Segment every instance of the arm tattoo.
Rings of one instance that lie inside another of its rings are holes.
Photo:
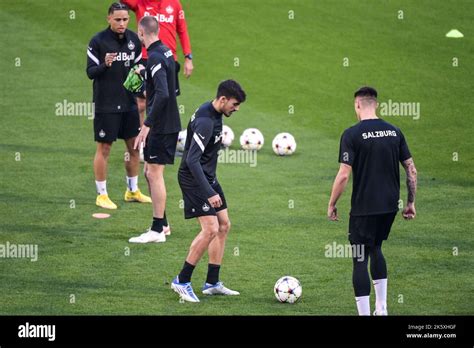
[[[410,158],[403,162],[407,177],[406,183],[407,185],[408,194],[408,198],[407,199],[408,203],[414,203],[416,194],[417,184],[417,172],[412,158]]]

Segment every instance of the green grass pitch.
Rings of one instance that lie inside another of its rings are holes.
[[[179,272],[191,241],[199,230],[196,220],[184,220],[176,174],[180,159],[165,170],[168,193],[167,211],[173,232],[166,243],[157,245],[130,245],[127,238],[145,231],[151,220],[151,205],[124,204],[123,141],[114,145],[109,166],[108,192],[119,207],[108,220],[93,219],[91,214],[102,211],[96,206],[92,161],[95,149],[91,120],[86,117],[56,116],[56,103],[92,101],[92,86],[85,73],[86,47],[91,36],[106,27],[105,17],[109,1],[30,1],[2,0],[1,30],[0,227],[0,243],[38,244],[39,260],[0,258],[0,315],[107,314],[182,315],[355,315],[350,259],[325,257],[325,245],[346,243],[351,186],[339,202],[340,223],[329,223],[325,215],[331,187],[337,168],[339,137],[343,130],[356,122],[352,98],[354,90],[365,84],[377,87],[380,101],[412,102],[420,104],[420,118],[387,116],[385,119],[403,129],[418,169],[417,219],[408,223],[398,216],[384,249],[389,271],[388,306],[391,315],[437,315],[474,314],[474,199],[474,161],[472,83],[474,79],[474,28],[471,16],[474,6],[472,1],[277,0],[182,0],[187,16],[196,70],[188,81],[181,77],[182,93],[178,101],[184,108],[182,123],[186,125],[192,112],[203,102],[213,98],[218,81],[235,77],[248,92],[248,101],[226,123],[237,133],[232,149],[238,149],[238,137],[245,128],[256,127],[265,135],[265,145],[258,155],[258,165],[222,163],[217,170],[228,201],[232,228],[226,247],[221,279],[230,287],[242,291],[239,298],[202,298],[201,304],[180,303],[168,283]],[[277,278],[290,274],[301,281],[304,295],[296,305],[278,304],[272,289]],[[274,136],[284,130],[293,134],[299,147],[293,157],[275,157],[270,146]],[[207,255],[196,269],[192,282],[198,290],[205,279]],[[445,34],[454,27],[466,35],[461,39],[446,39]],[[401,198],[406,199],[403,170]],[[130,28],[136,30],[134,14]],[[146,189],[143,175],[138,182]]]

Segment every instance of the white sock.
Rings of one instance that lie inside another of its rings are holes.
[[[126,176],[127,184],[129,191],[134,192],[136,192],[138,189],[138,176],[132,177],[131,177]]]
[[[375,289],[376,299],[376,311],[380,313],[383,312],[387,310],[387,302],[386,304],[387,296],[387,278],[383,279],[381,279],[373,280],[373,284]]]
[[[362,296],[358,297],[355,297],[356,301],[356,303],[359,315],[362,316],[370,316],[370,296]]]
[[[96,185],[97,193],[100,195],[104,194],[107,195],[106,182],[106,180],[102,181],[95,181]]]

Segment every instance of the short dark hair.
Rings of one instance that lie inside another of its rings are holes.
[[[239,83],[234,80],[230,79],[228,80],[222,81],[219,85],[217,91],[217,95],[216,97],[217,99],[223,96],[229,99],[231,98],[235,98],[239,103],[241,103],[245,102],[246,98],[246,94],[245,92],[239,84]]]
[[[108,14],[110,15],[114,13],[114,11],[121,10],[129,11],[129,7],[126,5],[119,2],[115,2],[111,4],[108,10]]]
[[[375,99],[377,98],[377,92],[373,87],[365,86],[360,88],[354,93],[354,98],[359,97],[365,97]]]
[[[144,30],[147,35],[153,34],[157,34],[159,30],[159,25],[158,21],[155,17],[151,16],[145,16],[140,20],[139,24]]]

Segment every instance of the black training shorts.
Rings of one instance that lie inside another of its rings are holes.
[[[381,245],[384,240],[388,239],[389,234],[397,212],[376,215],[358,216],[350,216],[349,225],[349,241],[353,244],[362,244],[370,246]]]
[[[115,113],[95,113],[94,118],[94,127],[95,141],[103,143],[112,143],[118,138],[126,140],[138,136],[140,129],[140,124],[139,115],[137,110],[132,110],[134,111]]]
[[[174,133],[172,134],[149,134],[147,138],[146,145],[144,149],[144,160],[148,163],[165,165],[168,164],[174,164],[174,159],[177,145],[178,133]]]
[[[203,216],[216,216],[217,212],[222,210],[227,209],[227,205],[224,193],[219,183],[211,185],[212,189],[219,195],[222,201],[222,205],[217,208],[213,208],[209,203],[207,195],[198,187],[192,187],[184,185],[181,182],[178,177],[179,183],[182,191],[184,203],[184,211],[185,219],[188,219]]]

